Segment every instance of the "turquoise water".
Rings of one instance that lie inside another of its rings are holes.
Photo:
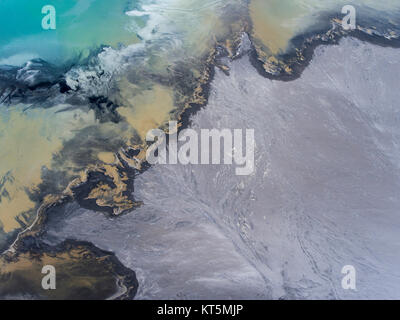
[[[0,43],[0,64],[19,65],[32,58],[41,58],[54,63],[61,63],[74,58],[79,54],[87,55],[90,50],[103,45],[118,46],[119,43],[130,44],[138,41],[134,28],[141,24],[140,17],[129,17],[124,13],[135,8],[136,1],[122,0],[8,0],[0,0],[0,28],[1,32]],[[42,25],[42,20],[45,16],[42,12],[42,8],[46,5],[53,5],[56,10],[56,30],[43,30]]]
[[[190,0],[153,0],[149,1],[133,0],[0,0],[0,65],[20,65],[33,58],[40,58],[57,64],[72,60],[79,56],[85,57],[93,50],[105,45],[116,47],[121,43],[126,45],[139,42],[137,33],[143,38],[170,38],[169,45],[179,42],[178,52],[184,47],[194,47],[195,52],[208,50],[209,40],[223,25],[219,19],[223,14],[224,8],[229,5],[238,7],[244,4],[245,0],[204,0],[200,1]],[[325,10],[335,10],[339,13],[341,0],[292,0],[296,8],[300,8],[298,14],[289,19],[284,15],[275,19],[287,26],[292,26],[294,30],[304,30],[314,23],[312,17]],[[379,11],[390,19],[394,9],[399,7],[399,0],[354,0],[349,2],[357,5],[357,9],[364,6]],[[42,8],[47,5],[55,6],[57,26],[55,30],[43,30],[42,25]],[[283,13],[287,11],[284,2],[272,0],[262,0],[265,4],[265,20],[271,20],[272,16],[269,12],[275,5]],[[129,11],[137,13],[127,15]],[[358,18],[364,18],[362,14]]]

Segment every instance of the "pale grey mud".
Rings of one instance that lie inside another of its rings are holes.
[[[118,218],[110,219],[103,214],[83,209],[73,203],[51,212],[44,239],[53,244],[68,238],[89,241],[102,249],[113,251],[122,263],[136,272],[139,283],[138,299],[275,299],[318,298],[339,299],[400,298],[400,117],[399,100],[400,51],[346,38],[338,45],[317,48],[313,59],[300,78],[289,83],[262,78],[251,65],[247,56],[229,63],[231,69],[229,77],[218,69],[213,81],[208,105],[193,117],[192,128],[254,128],[256,137],[255,172],[249,176],[235,176],[234,166],[217,165],[207,166],[160,165],[152,167],[135,179],[135,197],[144,203],[142,207]],[[344,276],[341,272],[344,265],[353,265],[356,269],[357,291],[343,289],[341,283]]]

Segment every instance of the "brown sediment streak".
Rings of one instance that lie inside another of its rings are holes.
[[[133,84],[123,78],[120,82],[120,92],[116,111],[137,135],[134,139],[121,127],[108,131],[121,135],[123,142],[118,151],[96,150],[94,157],[96,165],[87,165],[84,171],[75,170],[73,162],[62,165],[74,168],[67,175],[73,179],[59,194],[73,198],[77,198],[77,191],[83,185],[89,182],[89,177],[97,174],[105,177],[109,182],[101,181],[91,184],[90,189],[79,193],[78,199],[84,193],[83,200],[93,200],[98,208],[106,208],[115,215],[122,214],[138,205],[129,194],[130,186],[130,170],[142,170],[145,162],[145,153],[147,146],[144,140],[144,136],[148,130],[157,127],[166,129],[166,122],[170,119],[177,119],[181,128],[187,120],[189,115],[207,102],[207,87],[212,77],[213,67],[216,66],[225,72],[229,73],[229,68],[217,61],[218,50],[217,46],[223,47],[226,51],[228,57],[233,58],[240,41],[240,35],[244,32],[249,34],[254,48],[257,62],[261,64],[266,76],[291,79],[300,74],[299,70],[304,66],[307,60],[304,54],[308,46],[319,41],[329,43],[345,33],[338,27],[339,21],[332,18],[332,29],[324,33],[314,35],[302,40],[301,45],[288,55],[285,51],[296,30],[280,24],[275,27],[274,20],[265,22],[261,16],[263,3],[259,0],[251,0],[249,4],[249,15],[243,14],[234,22],[230,22],[229,34],[220,39],[214,38],[214,48],[201,58],[194,69],[183,69],[192,72],[193,76],[190,81],[196,82],[195,86],[180,87],[172,81],[185,82],[184,75],[176,78],[167,79],[153,75],[146,75],[148,81],[143,88],[142,84]],[[288,18],[295,17],[302,10],[296,8],[288,11]],[[27,207],[35,205],[30,198],[26,197]],[[3,226],[6,231],[17,226],[7,222],[7,228]],[[373,34],[373,30],[363,30],[363,32]],[[135,150],[135,156],[130,155],[130,150]],[[51,151],[57,150],[60,146],[56,145]],[[140,92],[130,96],[129,92]],[[39,165],[48,165],[47,161]],[[172,70],[177,73],[183,70]],[[272,25],[264,26],[267,22]],[[143,108],[137,108],[141,104]]]
[[[56,246],[49,246],[31,238],[29,240],[36,243],[33,248],[21,242],[19,252],[14,254],[9,252],[0,257],[0,298],[17,298],[52,299],[132,299],[135,295],[138,287],[138,283],[134,272],[123,266],[113,254],[99,249],[88,243],[68,240]],[[48,264],[54,267],[56,272],[56,290],[43,290],[41,281],[44,276],[41,269]]]
[[[93,118],[93,112],[86,113],[79,110],[62,113],[56,112],[64,107],[62,105],[54,107],[52,113],[42,109],[26,109],[20,105],[7,107],[0,115],[0,178],[3,176],[0,182],[0,224],[6,233],[21,227],[20,222],[28,226],[32,221],[25,212],[33,211],[37,204],[28,194],[36,192],[37,187],[42,181],[42,167],[49,167],[52,160],[53,154],[61,150],[64,137],[68,139],[69,132],[76,130],[76,125],[65,120],[73,116],[78,120],[88,123]],[[21,217],[25,220],[21,222]]]
[[[273,16],[274,11],[262,10],[263,5],[264,6],[274,9],[279,1],[272,1],[267,3],[261,0],[250,0],[249,4],[250,24],[250,28],[249,35],[254,51],[251,57],[253,66],[258,70],[261,75],[271,79],[290,81],[298,78],[310,61],[317,46],[324,44],[336,44],[342,37],[351,36],[362,40],[366,40],[376,44],[386,46],[399,47],[399,35],[394,31],[388,31],[387,34],[379,34],[374,26],[368,27],[364,27],[358,24],[355,30],[345,30],[342,26],[342,22],[341,18],[335,14],[325,15],[325,26],[320,30],[315,30],[307,34],[307,26],[303,26],[303,29],[290,28],[286,25],[282,25],[280,19],[283,15],[288,19],[293,18],[297,15],[301,16],[306,14],[300,7],[296,9],[296,5],[292,1],[290,4],[291,9],[285,11],[280,8],[280,12]],[[284,1],[287,5],[290,2]]]
[[[345,33],[339,26],[340,20],[332,18],[332,30],[306,37],[287,53],[289,43],[300,31],[277,20],[283,16],[289,20],[303,14],[302,9],[297,7],[290,1],[268,1],[268,8],[283,10],[279,16],[262,9],[266,2],[259,0],[250,0],[248,6],[248,14],[241,10],[231,13],[226,23],[218,22],[215,27],[222,28],[212,40],[208,39],[195,47],[202,52],[208,52],[194,62],[189,59],[168,67],[161,62],[163,71],[152,72],[140,69],[137,74],[139,78],[133,83],[124,78],[120,79],[118,94],[111,98],[117,107],[112,114],[114,120],[120,120],[120,123],[92,123],[86,118],[85,126],[98,126],[98,132],[106,131],[104,140],[113,135],[122,138],[118,146],[111,143],[105,147],[92,148],[90,140],[86,145],[82,144],[79,156],[87,151],[92,156],[77,164],[69,158],[68,151],[60,150],[62,135],[42,153],[36,143],[30,143],[31,147],[18,161],[22,162],[21,168],[26,170],[26,162],[29,157],[35,161],[37,153],[41,153],[39,159],[30,166],[35,169],[35,174],[30,176],[22,170],[20,175],[33,183],[19,185],[7,183],[6,195],[12,193],[19,201],[11,203],[6,196],[0,199],[0,206],[11,212],[32,211],[41,203],[42,199],[52,188],[46,188],[34,199],[25,193],[25,188],[36,190],[36,186],[42,182],[41,167],[49,167],[53,154],[60,163],[56,164],[54,171],[59,170],[66,179],[54,193],[76,199],[87,204],[89,208],[102,209],[114,215],[118,215],[128,211],[140,204],[134,200],[130,193],[134,171],[141,171],[146,167],[145,156],[147,145],[143,138],[149,129],[159,127],[166,130],[166,124],[169,119],[178,120],[180,127],[184,126],[190,114],[207,103],[207,87],[212,77],[213,67],[217,66],[227,74],[230,68],[218,62],[218,46],[223,47],[228,57],[233,58],[239,43],[242,32],[248,33],[255,50],[253,62],[263,71],[263,75],[278,79],[290,80],[299,75],[309,59],[307,49],[320,42],[328,43],[333,42]],[[1,225],[6,232],[19,227],[14,215],[0,215]],[[22,225],[29,225],[31,220],[22,216]],[[366,34],[375,34],[373,29],[360,30]],[[66,126],[64,131],[72,132],[79,129]],[[391,35],[394,39],[397,35],[392,31]],[[200,32],[208,35],[207,29]],[[98,181],[92,182],[94,176]],[[188,78],[185,72],[190,73]],[[2,175],[4,170],[0,167]]]
[[[34,220],[31,225],[18,234],[14,242],[10,246],[2,255],[10,255],[17,254],[18,250],[21,249],[21,244],[24,238],[31,237],[36,237],[40,235],[43,230],[42,227],[47,219],[47,215],[48,209],[56,206],[61,205],[66,202],[71,200],[71,198],[67,196],[61,195],[57,196],[49,195],[45,197],[40,206],[36,211],[36,215]]]
[[[234,59],[241,42],[241,38],[244,32],[248,31],[248,26],[247,19],[244,19],[236,24],[240,25],[234,35],[230,38],[219,41],[215,41],[216,45],[209,53],[205,60],[203,71],[191,96],[185,101],[184,106],[177,116],[179,127],[186,126],[189,116],[198,109],[206,104],[208,100],[208,88],[213,76],[214,67],[218,67],[225,72],[229,72],[229,67],[218,62],[216,58],[219,53],[217,47],[219,46],[226,50],[228,58]]]
[[[229,56],[233,55],[242,31],[246,31],[246,19],[235,19],[240,14],[236,12],[235,18],[230,17],[228,23],[219,22],[215,38],[208,37],[205,42],[198,45],[200,51],[205,53],[197,59],[185,59],[182,63],[164,64],[168,71],[158,69],[154,72],[140,69],[137,79],[131,82],[124,78],[119,79],[118,92],[109,98],[117,107],[105,115],[97,116],[102,110],[92,109],[80,117],[85,119],[79,122],[71,114],[78,111],[66,111],[62,108],[75,110],[73,104],[56,109],[51,119],[46,119],[48,123],[54,123],[55,129],[60,130],[60,136],[55,139],[50,135],[43,137],[38,133],[37,143],[30,143],[25,149],[24,157],[13,156],[9,163],[21,162],[21,168],[32,168],[36,174],[32,177],[21,171],[23,178],[16,180],[25,182],[19,185],[7,183],[7,191],[12,201],[12,205],[7,197],[0,198],[0,207],[15,214],[0,214],[0,227],[7,233],[15,229],[25,228],[32,223],[32,219],[49,197],[45,195],[52,192],[56,195],[76,199],[88,207],[118,215],[128,211],[141,204],[131,196],[133,173],[146,168],[145,161],[146,147],[145,136],[148,130],[155,128],[166,128],[166,124],[171,118],[183,122],[188,110],[195,110],[207,101],[206,87],[212,75],[212,66],[215,62],[217,51],[211,48],[216,44],[224,46]],[[34,161],[34,154],[40,154],[40,161],[28,166],[29,153]],[[36,108],[33,112],[53,113],[53,108],[43,110]],[[52,142],[47,153],[42,151],[46,141]],[[108,141],[111,136],[120,138],[118,142]],[[95,103],[102,103],[102,97],[94,97]],[[20,214],[26,211],[30,212],[26,219]],[[228,68],[223,65],[216,65],[227,72]],[[43,167],[47,173],[47,179],[43,179]],[[102,135],[101,139],[96,140],[89,137],[99,137],[98,132]],[[19,214],[22,224],[14,220]],[[210,33],[202,30],[202,38]],[[29,137],[36,136],[24,130]],[[2,175],[8,172],[0,167]],[[68,137],[62,135],[66,132],[70,133]],[[15,142],[7,144],[14,147]],[[26,194],[27,186],[31,192]],[[73,128],[70,123],[79,126]],[[25,139],[13,139],[21,142]],[[94,176],[98,181],[92,181]],[[43,128],[36,128],[38,132]]]
[[[218,52],[216,47],[220,46],[226,50],[228,57],[233,58],[241,40],[241,35],[248,30],[248,22],[244,19],[232,25],[233,34],[228,38],[214,39],[216,45],[198,62],[197,69],[191,70],[196,75],[196,84],[190,92],[186,92],[176,86],[168,87],[161,81],[157,85],[157,78],[151,88],[142,92],[133,99],[125,99],[117,111],[130,126],[135,128],[138,136],[135,141],[139,143],[131,143],[129,137],[124,137],[125,145],[116,152],[100,151],[94,157],[99,161],[95,164],[88,165],[86,169],[79,172],[63,191],[56,195],[49,195],[45,196],[36,212],[37,216],[32,225],[20,234],[17,240],[12,247],[19,247],[15,244],[26,236],[35,236],[45,220],[46,211],[51,207],[75,199],[82,205],[97,210],[103,209],[113,215],[118,216],[141,205],[141,202],[135,201],[132,195],[132,186],[135,173],[140,172],[147,167],[145,158],[147,146],[145,139],[145,135],[148,130],[158,127],[167,130],[167,122],[171,119],[176,119],[182,128],[188,119],[187,113],[196,110],[207,103],[208,93],[208,86],[212,78],[214,65],[228,72],[227,67],[218,63],[216,59]],[[135,109],[135,104],[131,104],[131,101],[148,106],[148,111]],[[139,113],[141,119],[149,119],[139,124],[135,118]],[[90,182],[93,175],[102,177],[98,181]],[[129,89],[130,84],[125,82],[121,88]],[[132,150],[136,151],[134,157],[128,153]]]
[[[135,202],[130,199],[125,193],[128,189],[127,183],[129,178],[125,172],[120,172],[114,167],[110,165],[106,165],[101,168],[105,175],[111,178],[116,188],[113,188],[109,185],[101,181],[96,187],[92,189],[86,199],[95,199],[98,206],[103,207],[109,207],[113,208],[113,214],[118,215],[126,211],[134,208]]]
[[[111,163],[112,156],[108,154],[106,160],[103,153],[101,159],[104,163],[88,167],[80,177],[72,181],[64,193],[76,199],[76,190],[89,181],[89,175],[96,173],[102,174],[111,179],[112,183],[100,181],[85,195],[84,200],[94,200],[99,209],[104,208],[111,209],[113,215],[120,215],[142,204],[133,200],[130,185],[133,181],[129,175],[129,171],[141,172],[147,166],[145,157],[148,146],[145,140],[145,136],[149,130],[156,128],[167,130],[167,121],[176,119],[180,127],[184,126],[186,111],[195,110],[207,103],[208,94],[206,88],[212,77],[212,70],[214,65],[223,69],[227,66],[219,65],[216,61],[217,49],[213,47],[207,55],[200,60],[196,85],[190,94],[183,92],[175,86],[168,87],[163,84],[153,84],[151,89],[143,91],[132,99],[128,99],[129,95],[124,95],[124,100],[119,97],[121,106],[116,110],[131,127],[135,128],[138,135],[137,144],[127,144],[114,154],[115,160]],[[242,33],[247,30],[247,24],[240,21],[235,29],[235,34],[231,39],[215,40],[216,46],[222,46],[228,52],[228,56],[232,58],[240,43]],[[122,79],[122,90],[133,89],[133,85]],[[129,156],[129,150],[135,150],[135,156]],[[139,110],[135,108],[137,104],[141,106]]]
[[[115,163],[115,157],[114,153],[110,152],[99,152],[98,155],[99,160],[107,164],[111,164]]]
[[[67,240],[57,246],[50,246],[43,243],[39,240],[49,209],[64,204],[72,199],[67,196],[54,196],[50,195],[45,197],[41,206],[37,211],[36,219],[32,225],[19,234],[12,246],[0,256],[0,299],[9,298],[18,299],[22,298],[37,299],[83,299],[97,299],[130,300],[134,298],[139,285],[134,271],[127,268],[112,253],[101,250],[90,243],[71,240]],[[57,283],[57,290],[43,290],[41,281],[44,276],[41,272],[44,265],[55,266]]]
[[[58,195],[47,195],[42,200],[34,221],[30,226],[20,233],[15,241],[5,253],[0,257],[0,278],[5,279],[0,286],[0,296],[9,295],[28,294],[36,298],[44,299],[73,298],[70,294],[78,288],[86,287],[93,288],[88,294],[100,299],[109,298],[116,299],[133,298],[137,288],[137,282],[131,271],[116,262],[113,256],[113,264],[108,260],[111,254],[104,255],[99,258],[94,252],[99,249],[88,246],[80,246],[73,243],[64,244],[62,249],[43,246],[38,249],[35,242],[39,241],[50,208],[56,207],[74,199],[82,205],[93,206],[92,200],[98,208],[108,208],[111,215],[119,215],[131,210],[142,204],[133,200],[132,195],[132,182],[135,172],[140,172],[147,167],[145,157],[147,145],[144,141],[145,130],[150,129],[155,125],[167,130],[166,122],[170,119],[177,119],[181,128],[187,125],[189,116],[187,112],[195,111],[206,104],[208,96],[208,86],[211,80],[214,65],[224,70],[224,66],[217,62],[218,49],[214,48],[202,60],[197,83],[190,95],[175,92],[174,101],[168,90],[161,85],[155,87],[156,95],[153,101],[149,101],[147,97],[142,97],[151,105],[161,101],[174,106],[153,122],[148,124],[149,128],[143,127],[139,134],[141,143],[137,144],[127,144],[116,153],[102,151],[96,154],[99,163],[90,165],[68,184],[64,191]],[[42,279],[41,268],[45,264],[50,264],[61,270],[66,279],[75,278],[63,290],[47,291],[43,293],[38,279]],[[233,57],[240,43],[242,32],[247,30],[243,27],[236,32],[232,40],[216,40],[216,46],[223,46],[229,57]],[[87,275],[85,282],[79,280],[86,271],[88,264],[87,256],[91,257],[90,263],[94,266],[91,274]],[[121,110],[121,114],[125,117],[127,122],[136,120],[129,114],[135,110]],[[98,292],[94,289],[101,286],[109,289]],[[128,155],[131,150],[135,150],[135,156]],[[111,270],[111,274],[104,273]],[[118,274],[117,269],[122,270]],[[119,282],[119,286],[114,285]]]
[[[120,215],[142,204],[133,199],[132,192],[132,182],[135,172],[139,172],[147,167],[145,157],[147,146],[144,140],[145,135],[148,130],[158,127],[167,130],[167,120],[176,119],[181,128],[187,125],[190,115],[206,104],[208,96],[208,86],[212,78],[215,65],[228,74],[229,68],[218,61],[218,47],[222,47],[229,58],[233,59],[240,44],[243,32],[252,34],[252,24],[249,16],[244,16],[239,20],[231,24],[231,33],[228,37],[214,40],[215,46],[199,62],[196,68],[192,71],[196,78],[196,84],[189,92],[185,91],[177,85],[171,86],[166,85],[162,80],[155,79],[151,87],[130,98],[128,94],[120,93],[118,112],[130,126],[136,129],[137,136],[136,143],[131,143],[129,137],[125,137],[125,146],[116,152],[101,151],[96,156],[98,164],[90,165],[68,184],[67,188],[58,197],[47,196],[38,211],[39,216],[47,206],[52,205],[52,199],[57,203],[60,198],[76,199],[82,205],[93,209],[106,211],[114,215]],[[270,74],[281,73],[291,74],[292,70],[289,63],[271,55],[262,67]],[[121,83],[122,90],[138,91],[140,88],[133,88],[134,85],[123,79]],[[266,55],[263,50],[255,45],[256,51],[261,62]],[[293,61],[297,62],[305,59],[299,49]],[[137,109],[135,103],[146,105],[145,109]],[[93,176],[100,177],[94,182],[90,182]],[[136,117],[147,120],[139,123]],[[135,150],[135,156],[130,155],[130,150]],[[186,79],[180,79],[176,81],[185,81]],[[40,224],[40,218],[35,224]]]
[[[319,43],[331,43],[346,34],[339,26],[340,21],[332,19],[332,29],[303,39],[300,45],[289,55],[284,54],[290,37],[282,42],[277,42],[264,44],[261,36],[254,32],[254,25],[250,16],[244,16],[231,25],[229,35],[220,39],[214,39],[215,46],[205,54],[191,71],[195,82],[191,88],[181,84],[188,79],[179,77],[175,79],[178,83],[170,84],[170,79],[151,77],[152,84],[138,94],[131,97],[125,93],[117,99],[119,107],[115,110],[129,126],[135,128],[135,139],[121,129],[115,131],[123,135],[124,144],[117,151],[97,150],[94,156],[96,163],[87,166],[85,170],[80,170],[59,195],[48,195],[42,200],[34,223],[19,235],[7,254],[10,264],[13,258],[20,257],[22,266],[29,260],[26,256],[17,256],[22,252],[29,252],[23,239],[36,238],[40,235],[49,208],[76,199],[81,206],[105,211],[112,215],[117,216],[129,211],[140,205],[132,196],[134,176],[147,168],[145,156],[147,147],[144,137],[148,129],[159,127],[167,131],[167,120],[177,120],[181,129],[187,126],[191,115],[207,103],[209,86],[213,76],[214,67],[219,67],[224,73],[229,73],[229,68],[221,63],[218,58],[221,48],[225,51],[227,57],[234,59],[244,31],[249,34],[254,47],[255,58],[266,76],[284,80],[290,80],[299,75],[309,59],[309,53],[307,49]],[[122,90],[135,91],[142,89],[122,79],[121,84]],[[138,110],[136,104],[138,100],[141,104],[146,105],[148,110]],[[358,30],[364,33],[373,33],[372,30]],[[138,116],[144,121],[138,123]],[[67,254],[62,250],[61,255]],[[13,268],[17,269],[18,262]]]
[[[249,4],[249,13],[253,28],[251,34],[256,43],[263,46],[269,55],[275,56],[286,51],[287,48],[292,37],[299,31],[294,23],[289,23],[305,13],[304,9],[293,1],[281,0],[272,0],[268,1],[260,0],[251,0]]]
[[[361,38],[365,35],[374,34],[374,30],[360,27],[355,31],[347,32],[341,26],[341,19],[330,17],[331,28],[320,32],[315,32],[309,36],[301,35],[297,40],[295,36],[296,29],[289,31],[284,28],[276,34],[289,33],[284,41],[267,46],[258,39],[250,10],[249,16],[244,15],[237,21],[231,24],[229,36],[219,39],[214,38],[214,47],[201,59],[197,69],[191,70],[196,76],[196,84],[189,92],[183,90],[177,85],[168,86],[164,81],[155,79],[152,88],[135,97],[142,105],[147,105],[150,112],[135,109],[135,105],[126,98],[117,110],[131,126],[137,129],[139,143],[126,145],[115,154],[116,162],[111,164],[109,160],[102,165],[88,169],[86,173],[99,172],[112,179],[112,185],[101,180],[85,198],[95,200],[97,206],[111,208],[114,215],[119,215],[139,205],[128,194],[130,179],[126,172],[132,169],[139,171],[146,167],[145,155],[147,146],[144,139],[147,130],[157,127],[167,130],[167,120],[176,119],[180,128],[185,127],[189,120],[189,116],[207,103],[208,95],[208,86],[212,78],[214,67],[217,67],[229,74],[229,68],[218,61],[219,47],[223,48],[230,59],[234,58],[241,41],[241,36],[245,31],[250,37],[258,63],[262,65],[263,75],[269,77],[282,80],[292,80],[299,76],[310,60],[314,49],[320,44],[336,43],[342,36],[351,35]],[[87,182],[86,178],[72,182],[77,186]],[[129,156],[128,148],[136,151],[136,156]],[[140,118],[147,120],[139,124],[136,116],[141,113]],[[296,45],[288,52],[289,42]],[[132,85],[128,83],[123,87],[128,88]],[[292,16],[298,15],[297,10]],[[257,4],[258,0],[250,3]],[[75,195],[72,190],[71,196]],[[395,38],[395,34],[390,35]]]

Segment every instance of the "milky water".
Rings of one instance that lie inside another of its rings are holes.
[[[63,180],[54,190],[54,185],[48,189],[59,193],[90,164],[103,163],[101,155],[105,152],[117,152],[121,146],[121,142],[126,146],[139,143],[132,138],[143,139],[147,131],[167,122],[176,108],[174,85],[170,68],[185,66],[182,70],[191,82],[184,85],[195,87],[205,65],[198,58],[204,58],[215,44],[215,39],[227,36],[231,29],[231,21],[224,24],[223,15],[228,13],[228,4],[238,5],[240,0],[198,2],[194,1],[87,1],[61,1],[53,3],[57,13],[57,30],[41,30],[43,0],[18,3],[6,1],[1,3],[3,19],[3,34],[0,45],[0,64],[14,65],[13,73],[20,84],[33,86],[44,80],[57,78],[58,74],[52,75],[58,69],[36,60],[21,67],[28,59],[40,58],[58,66],[71,61],[75,66],[64,75],[67,85],[78,92],[72,100],[69,95],[60,95],[58,88],[39,94],[38,102],[33,105],[26,103],[22,105],[1,105],[0,119],[3,127],[0,145],[3,151],[20,144],[18,140],[30,140],[22,152],[35,155],[34,165],[29,165],[19,149],[3,159],[0,166],[1,193],[5,196],[0,198],[0,229],[7,233],[22,227],[22,222],[30,223],[39,204],[25,192],[36,192],[38,184],[42,183],[43,168],[58,172],[63,171]],[[87,100],[91,96],[104,96],[118,104],[119,123],[99,123],[89,108]],[[15,111],[23,112],[33,108],[43,108],[43,119],[51,119],[51,127],[64,128],[65,133],[61,140],[58,134],[48,134],[46,121],[38,122],[24,130],[25,114],[18,115]],[[0,89],[14,90],[15,79],[6,75],[1,80]],[[78,145],[85,144],[85,157],[79,156],[72,159],[79,149]],[[82,121],[76,114],[73,109],[80,109],[89,121]],[[68,152],[63,152],[63,146],[68,143],[76,146]],[[53,160],[61,153],[65,154],[61,165]],[[75,122],[77,128],[70,132],[67,123]],[[80,136],[79,131],[90,130],[93,134]],[[83,63],[84,57],[91,56],[89,63]],[[16,170],[21,166],[26,166],[30,170]],[[12,131],[5,129],[12,126],[20,129]],[[25,218],[15,221],[21,214],[25,214]],[[13,118],[8,117],[9,112],[14,114]],[[100,46],[105,46],[97,55]],[[43,146],[42,153],[37,146]],[[111,143],[116,138],[119,142]]]
[[[61,63],[81,55],[85,56],[102,45],[116,48],[120,44],[128,45],[142,40],[161,39],[171,41],[183,51],[190,48],[198,53],[208,48],[210,40],[224,29],[224,22],[220,15],[227,6],[238,7],[247,6],[247,1],[239,0],[218,1],[214,0],[199,1],[187,0],[160,0],[156,1],[140,0],[117,0],[113,1],[97,0],[53,0],[51,4],[56,10],[57,30],[43,30],[42,25],[42,8],[50,3],[45,0],[3,0],[0,4],[0,64],[20,65],[28,60],[39,57],[54,63]],[[354,5],[365,15],[370,9],[376,14],[381,13],[383,18],[395,18],[400,6],[398,2],[390,0],[380,1],[361,0],[353,1],[332,1],[300,0],[294,1],[250,0],[250,13],[253,19],[256,34],[269,46],[272,52],[283,49],[291,37],[309,28],[320,24],[319,15],[324,12],[340,12],[343,5],[348,4]]]
[[[0,40],[0,64],[19,65],[33,58],[40,58],[58,64],[70,60],[74,60],[80,55],[86,56],[92,51],[97,49],[101,46],[110,46],[117,48],[119,44],[127,45],[144,40],[162,39],[173,42],[183,50],[191,46],[195,46],[199,49],[204,51],[209,44],[210,38],[224,28],[223,24],[219,20],[222,8],[230,4],[240,5],[241,1],[213,1],[171,0],[148,1],[126,0],[109,1],[101,0],[73,0],[69,1],[59,0],[54,1],[50,4],[56,9],[56,30],[43,30],[42,25],[42,20],[45,16],[42,12],[42,8],[50,3],[45,0],[21,0],[17,1],[5,0],[0,3],[0,26],[2,34]]]
[[[110,45],[116,47],[118,43],[131,44],[138,40],[135,34],[130,28],[135,21],[124,13],[135,5],[135,1],[119,0],[110,1],[94,0],[58,0],[54,1],[38,0],[5,0],[0,2],[0,28],[1,32],[0,43],[0,64],[20,65],[30,59],[39,57],[50,62],[59,63],[74,59],[80,54],[87,55],[90,49],[95,49],[102,45]],[[42,8],[50,3],[56,10],[56,30],[43,30],[42,25],[42,20],[45,16],[42,12]]]

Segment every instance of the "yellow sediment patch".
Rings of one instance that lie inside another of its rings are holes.
[[[113,179],[113,181],[116,187],[113,189],[108,185],[104,183],[98,184],[96,188],[93,188],[87,198],[88,199],[96,199],[96,204],[100,206],[113,208],[114,215],[117,215],[127,210],[132,209],[136,204],[128,198],[123,192],[127,191],[128,176],[124,173],[119,172],[115,166],[105,165],[99,170],[105,173],[104,174]]]
[[[270,54],[275,55],[286,50],[290,39],[299,31],[297,19],[304,15],[307,11],[297,3],[291,0],[271,0],[267,1],[263,0],[251,0],[250,5],[250,15],[253,25],[253,37],[261,42],[270,52]]]
[[[173,98],[173,93],[172,89],[159,85],[155,85],[152,89],[143,91],[143,92],[133,97],[128,97],[130,96],[123,91],[122,96],[127,97],[123,106],[117,109],[118,111],[137,132],[141,139],[145,141],[146,134],[149,130],[159,128],[164,123],[170,119],[170,112],[175,108]],[[121,90],[125,91],[133,88],[135,86],[126,82],[121,86]]]
[[[42,182],[41,171],[43,167],[66,171],[68,176],[81,176],[72,181],[63,194],[72,195],[71,188],[86,180],[86,173],[90,166],[83,168],[83,164],[76,164],[72,158],[63,159],[62,168],[51,168],[53,155],[62,150],[63,143],[74,137],[75,133],[89,125],[97,125],[97,130],[106,138],[111,135],[120,137],[129,146],[141,146],[149,130],[161,127],[171,118],[179,118],[174,100],[186,101],[188,97],[183,97],[183,93],[177,92],[176,88],[155,84],[151,81],[146,83],[147,87],[143,90],[144,82],[139,85],[132,84],[123,79],[118,86],[120,92],[116,99],[120,107],[116,110],[127,120],[116,124],[96,122],[92,111],[86,114],[78,111],[55,112],[61,110],[58,106],[48,109],[30,109],[22,111],[29,106],[18,106],[7,109],[1,108],[0,115],[0,225],[7,233],[21,226],[15,219],[24,212],[30,211],[41,204],[31,202],[26,190],[34,190]],[[176,6],[180,10],[170,10],[178,29],[189,30],[190,37],[183,42],[184,56],[193,57],[193,74],[203,84],[208,76],[204,76],[200,60],[219,41],[232,32],[237,33],[243,29],[244,20],[234,18],[231,24],[219,18],[226,5],[222,2],[213,2],[207,5],[194,0],[177,0],[182,6]],[[108,190],[107,185],[100,185],[90,193],[89,198],[97,198],[97,204],[117,208],[116,213],[133,206],[132,202],[123,195],[126,190],[126,177],[119,177],[112,175],[110,167],[117,173],[116,163],[119,162],[109,148],[104,150],[100,147],[96,147],[97,158],[105,165],[98,167],[112,176],[117,186],[114,190]],[[172,50],[164,56],[156,54],[150,57],[151,66],[155,74],[166,75],[171,71],[169,66],[179,59],[175,55],[183,49],[180,45],[176,51]],[[132,166],[140,168],[140,161],[145,158],[145,149],[134,160],[123,159]],[[205,103],[201,88],[199,85],[190,102]],[[232,54],[235,43],[226,41],[227,48]],[[182,10],[188,15],[193,15],[193,20],[182,16]],[[7,174],[7,179],[1,187],[1,181]]]
[[[207,13],[200,16],[201,17],[200,22],[197,27],[193,31],[191,35],[190,39],[188,39],[189,45],[195,55],[200,56],[206,55],[215,44],[218,37],[221,37],[227,33],[226,27],[216,14],[210,14],[207,10]]]
[[[0,188],[0,222],[3,229],[6,233],[21,227],[15,218],[21,214],[35,208],[36,204],[29,199],[26,190],[33,190],[41,181],[41,168],[46,167],[50,168],[53,154],[61,149],[64,140],[73,136],[73,130],[83,123],[93,122],[94,114],[89,115],[81,111],[55,112],[60,110],[62,106],[49,109],[23,109],[28,107],[20,105],[7,108],[3,106],[0,113],[0,178],[4,183]]]
[[[115,157],[114,153],[110,152],[100,152],[98,155],[99,160],[107,164],[111,164],[115,162]]]

